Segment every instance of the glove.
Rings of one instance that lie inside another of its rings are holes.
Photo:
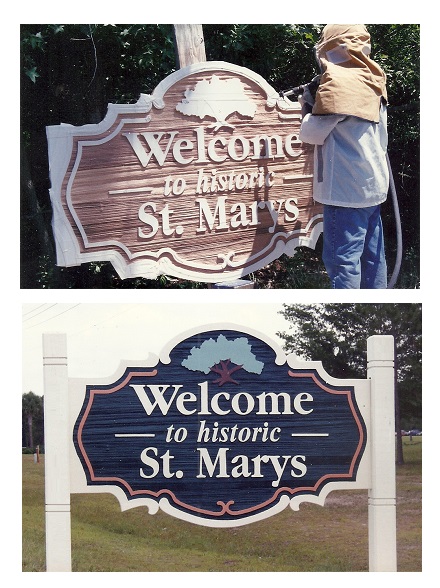
[[[305,85],[307,86],[304,86],[304,91],[302,95],[298,97],[298,103],[299,101],[302,107],[304,105],[302,104],[307,104],[313,107],[314,103],[314,99],[309,89],[309,85]]]
[[[312,112],[313,106],[313,99],[308,91],[309,90],[306,90],[303,95],[299,95],[298,98],[298,102],[300,103],[301,107],[301,113],[303,119],[307,113],[308,114]],[[310,100],[311,98],[312,102],[310,102],[308,96],[306,96],[307,92],[310,96]]]

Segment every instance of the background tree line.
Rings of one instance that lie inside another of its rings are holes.
[[[21,283],[23,288],[140,288],[203,287],[207,285],[160,277],[155,280],[138,279],[120,280],[110,263],[92,263],[72,268],[57,268],[51,223],[52,213],[48,191],[50,187],[45,126],[63,123],[78,125],[100,122],[105,116],[108,103],[129,103],[137,101],[141,93],[151,93],[159,82],[177,68],[172,25],[21,25]],[[404,255],[398,288],[418,288],[419,276],[419,59],[420,34],[419,25],[387,25],[367,25],[372,37],[372,57],[381,64],[388,76],[389,110],[389,153],[401,209]],[[207,59],[225,61],[249,68],[261,75],[278,91],[312,80],[318,72],[313,53],[322,25],[283,25],[210,24],[203,27]],[[321,241],[315,250],[300,248],[294,258],[281,258],[253,276],[258,286],[277,288],[329,288],[329,283],[320,258]],[[395,222],[390,197],[383,208],[388,264],[392,269],[395,259]]]

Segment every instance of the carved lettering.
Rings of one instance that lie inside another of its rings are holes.
[[[250,139],[242,135],[233,135],[229,138],[222,136],[213,138],[206,143],[205,127],[198,127],[193,130],[195,142],[188,139],[178,139],[179,131],[145,132],[138,133],[132,132],[121,133],[126,137],[136,156],[143,167],[147,167],[150,161],[155,161],[160,167],[164,165],[169,153],[178,164],[185,165],[197,163],[221,163],[229,159],[236,162],[242,162],[249,158],[251,160],[274,160],[288,156],[292,157],[299,156],[301,143],[296,135],[290,134],[283,139],[280,135],[257,135]]]

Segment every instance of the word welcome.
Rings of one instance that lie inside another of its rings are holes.
[[[293,396],[286,392],[275,393],[271,392],[263,392],[255,396],[245,392],[240,392],[233,394],[223,391],[209,396],[208,381],[199,383],[199,394],[182,391],[183,385],[152,385],[129,384],[137,395],[147,415],[151,415],[155,411],[159,411],[166,416],[172,406],[182,415],[189,416],[194,414],[203,415],[227,415],[232,412],[238,415],[247,415],[253,412],[257,415],[292,415],[296,413],[302,415],[310,414],[314,410],[310,405],[313,401],[313,397],[310,393],[304,392],[297,393]],[[164,396],[167,392],[171,393],[168,399]]]
[[[300,148],[302,144],[295,133],[288,134],[284,139],[279,135],[275,134],[270,136],[265,134],[259,135],[249,139],[242,135],[238,135],[230,137],[219,136],[207,141],[204,126],[193,129],[194,141],[186,138],[178,139],[179,131],[143,132],[139,133],[129,132],[122,134],[128,141],[142,166],[146,168],[151,161],[155,160],[161,168],[164,164],[170,152],[175,162],[181,165],[188,165],[198,163],[222,163],[229,159],[236,162],[241,162],[249,158],[255,160],[283,158],[287,156],[294,157],[300,156],[302,152]]]

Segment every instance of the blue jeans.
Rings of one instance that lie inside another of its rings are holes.
[[[380,213],[380,205],[363,208],[354,208],[324,205],[323,252],[323,260],[334,289],[378,289],[387,287],[387,271],[384,250],[384,244],[382,224]]]

